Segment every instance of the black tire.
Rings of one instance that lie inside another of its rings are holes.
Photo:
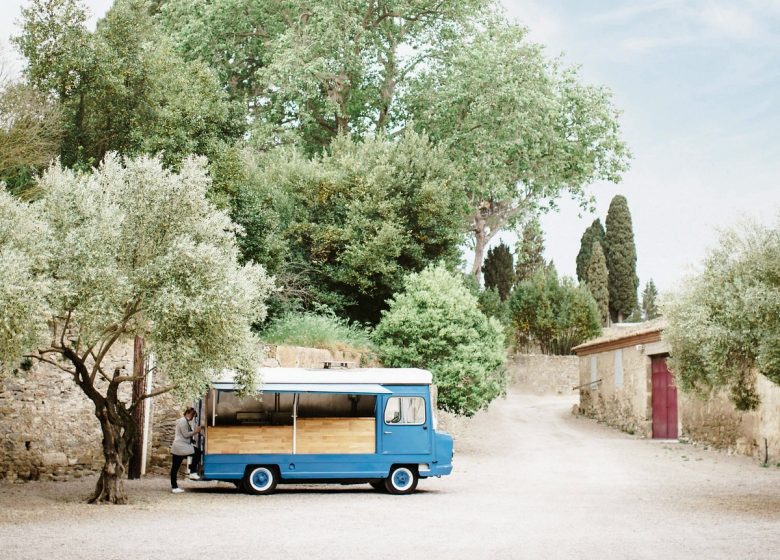
[[[247,468],[243,482],[244,489],[247,493],[255,495],[264,495],[272,493],[277,485],[279,477],[275,468],[271,466],[254,466]]]
[[[385,492],[386,490],[385,483],[385,479],[380,479],[382,480],[368,482],[372,488],[380,492]]]
[[[386,490],[391,494],[398,495],[410,494],[414,492],[418,484],[419,478],[416,468],[410,466],[400,465],[392,468],[387,478],[384,482]]]

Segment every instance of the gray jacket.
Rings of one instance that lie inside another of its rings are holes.
[[[193,435],[194,431],[186,417],[182,417],[176,422],[175,429],[175,434],[173,443],[171,447],[171,452],[173,455],[186,456],[194,454],[195,450],[193,446],[190,442]]]

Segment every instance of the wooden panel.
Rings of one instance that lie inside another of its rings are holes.
[[[297,453],[303,454],[322,453],[356,454],[361,453],[375,453],[375,418],[297,418]]]
[[[218,426],[207,428],[206,435],[207,446],[206,452],[212,454],[224,454],[233,453],[246,454],[269,453],[292,453],[293,426]]]

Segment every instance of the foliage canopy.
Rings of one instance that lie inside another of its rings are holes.
[[[522,229],[522,233],[516,245],[517,262],[515,272],[515,281],[519,282],[529,277],[536,271],[545,266],[544,251],[544,233],[538,218],[534,218],[526,222]]]
[[[411,86],[406,108],[416,127],[427,132],[435,143],[444,146],[452,161],[457,162],[470,205],[469,231],[474,235],[475,257],[472,273],[478,277],[487,244],[497,233],[550,207],[559,196],[569,194],[584,205],[590,201],[584,187],[595,180],[618,181],[627,166],[628,152],[620,137],[617,114],[605,89],[583,85],[574,70],[546,57],[541,46],[528,41],[525,29],[496,18],[490,18],[484,23],[465,30],[459,38],[437,50],[437,56],[420,73]]]
[[[483,266],[484,282],[486,290],[495,289],[503,302],[508,298],[514,282],[515,276],[512,253],[507,245],[502,243],[497,246],[489,250]]]
[[[243,106],[239,103],[232,102],[221,89],[212,71],[200,61],[185,62],[177,53],[171,41],[154,22],[148,0],[117,0],[98,24],[94,33],[87,31],[85,7],[79,0],[32,0],[30,5],[22,10],[22,33],[14,40],[27,61],[26,76],[32,87],[60,102],[65,133],[60,149],[63,165],[87,168],[100,162],[109,150],[128,155],[161,153],[166,165],[177,166],[189,154],[200,154],[216,160],[225,146],[241,136],[245,128]]]
[[[391,2],[366,2],[362,0],[292,0],[284,2],[269,0],[169,0],[160,9],[160,18],[185,58],[203,61],[215,68],[223,84],[236,97],[246,100],[260,136],[299,143],[307,154],[319,154],[337,135],[348,133],[357,139],[399,128],[399,99],[415,70],[431,56],[431,46],[445,42],[489,3],[484,0],[395,0]]]
[[[639,285],[639,281],[636,271],[636,263],[637,257],[631,216],[626,198],[621,195],[617,195],[611,200],[606,219],[605,248],[606,263],[609,274],[609,302],[612,319],[619,322],[630,315],[638,308],[637,290]]]
[[[54,160],[58,154],[62,132],[60,111],[57,105],[30,86],[20,83],[0,83],[0,182],[4,182],[10,191],[18,194],[30,185],[31,177]]]
[[[470,416],[485,407],[505,390],[505,373],[502,368],[506,355],[502,328],[496,319],[485,317],[478,308],[477,300],[464,285],[459,275],[448,272],[441,264],[409,275],[404,284],[404,290],[392,298],[374,334],[383,363],[392,367],[419,367],[431,370],[439,390],[439,407],[458,414]]]
[[[704,391],[725,386],[731,390],[732,399],[740,410],[753,408],[759,403],[754,386],[756,370],[774,382],[780,384],[780,222],[774,228],[749,224],[741,230],[734,229],[723,232],[718,246],[711,250],[704,262],[703,272],[687,281],[683,290],[664,305],[664,315],[669,321],[665,333],[672,349],[671,366],[684,389]]]
[[[392,142],[380,136],[359,142],[346,137],[336,138],[330,152],[311,160],[298,149],[283,147],[257,157],[250,187],[258,205],[270,202],[275,212],[266,221],[285,242],[286,261],[277,265],[282,271],[299,277],[297,281],[310,300],[325,304],[357,320],[375,323],[388,298],[402,287],[404,275],[421,270],[429,263],[442,258],[455,265],[459,254],[458,248],[463,236],[464,197],[453,186],[453,167],[424,136],[411,131]],[[255,237],[265,238],[268,230],[252,228],[247,222],[247,242],[260,249],[264,244],[250,241]]]
[[[539,344],[544,354],[570,355],[572,347],[601,333],[601,323],[599,310],[596,302],[588,290],[583,286],[575,286],[571,279],[565,277],[561,281],[553,268],[549,267],[538,271],[529,278],[517,284],[510,299],[510,311],[513,324],[515,328],[516,344],[523,347],[535,342]]]
[[[598,241],[594,241],[592,249],[590,262],[587,271],[588,282],[585,284],[597,303],[603,325],[608,324],[609,316],[609,305],[608,272],[605,257],[601,245]]]
[[[596,218],[593,222],[585,231],[582,235],[580,249],[576,258],[576,271],[578,282],[588,282],[587,274],[590,263],[594,245],[594,241],[598,241],[604,251],[605,249],[605,231],[601,223],[600,219]]]
[[[651,278],[647,283],[643,292],[642,293],[642,312],[644,320],[651,320],[657,318],[660,314],[659,309],[657,304],[658,294],[654,281]]]

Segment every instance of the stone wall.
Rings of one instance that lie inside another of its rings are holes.
[[[760,461],[775,464],[780,463],[780,387],[770,381],[762,375],[756,374],[756,389],[761,402],[757,410],[745,412],[738,411],[731,402],[726,391],[715,392],[706,399],[692,394],[679,393],[678,402],[682,436],[693,442],[703,444],[732,453],[750,455]]]
[[[507,362],[507,368],[509,384],[513,387],[525,392],[537,395],[547,395],[551,394],[572,395],[572,389],[579,384],[578,358],[574,356],[554,356],[539,354],[511,354]]]
[[[22,378],[13,378],[0,381],[0,480],[66,480],[99,471],[103,464],[100,427],[94,415],[94,407],[68,374],[44,363],[36,366]],[[163,394],[146,402],[151,408],[151,424],[147,457],[147,472],[162,474],[170,468],[170,451],[175,421],[180,417],[187,404],[178,402],[169,394]],[[324,362],[349,362],[350,366],[373,365],[359,353],[284,346],[269,346],[265,367],[322,367]],[[132,344],[117,345],[117,350],[109,358],[109,368],[132,368]],[[157,379],[155,385],[160,386],[165,380]],[[129,384],[124,384],[124,390],[130,392]]]
[[[0,382],[0,474],[0,480],[66,480],[99,471],[102,466],[101,433],[92,402],[76,387],[71,375],[47,364],[37,364],[22,378],[8,378]],[[132,363],[132,345],[118,347],[107,359],[110,371],[117,367],[124,368]]]
[[[651,359],[640,347],[630,346],[624,348],[587,355],[579,358],[579,371],[580,399],[578,410],[580,414],[600,421],[629,433],[652,438],[652,428],[649,377]],[[622,367],[622,375],[616,370]]]

